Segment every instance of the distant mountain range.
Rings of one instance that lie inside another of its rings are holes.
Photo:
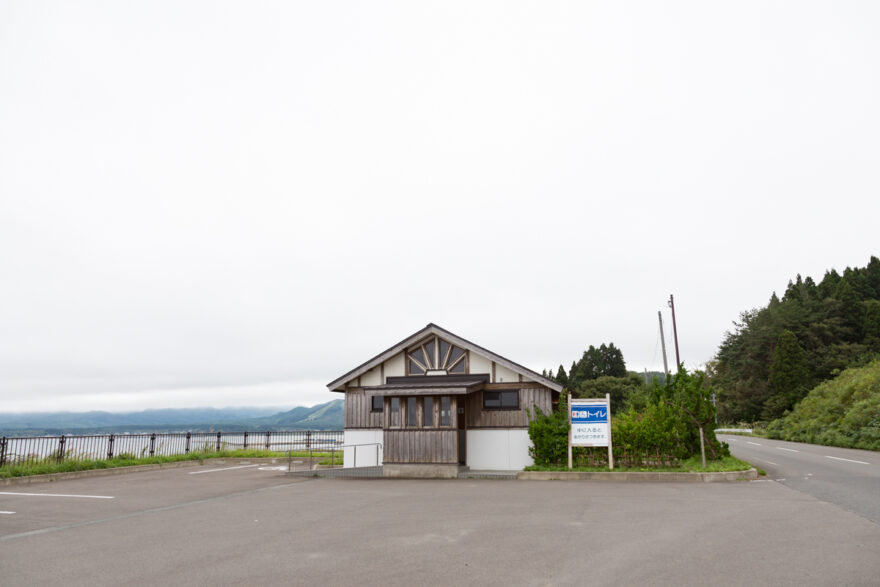
[[[297,407],[285,412],[276,412],[277,408],[242,407],[238,408],[195,408],[148,410],[138,412],[118,413],[95,411],[82,413],[62,412],[0,414],[0,436],[22,436],[124,432],[219,431],[271,431],[301,429],[324,430],[342,430],[344,423],[344,400],[339,399],[310,407]]]

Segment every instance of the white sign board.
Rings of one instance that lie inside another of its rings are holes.
[[[572,399],[570,405],[571,437],[571,446],[596,447],[604,447],[609,446],[610,442],[609,426],[610,422],[608,399]]]

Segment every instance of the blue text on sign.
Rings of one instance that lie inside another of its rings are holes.
[[[571,409],[571,420],[575,423],[604,423],[608,421],[607,407],[603,406],[573,406]]]

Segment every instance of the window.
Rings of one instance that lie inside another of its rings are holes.
[[[409,372],[412,375],[423,375],[430,371],[434,374],[441,374],[437,372],[454,373],[467,373],[467,355],[466,351],[435,336],[426,340],[415,347],[408,350],[406,354]]]
[[[408,397],[407,400],[407,415],[406,413],[408,427],[418,427],[417,408],[417,397]]]
[[[451,426],[451,398],[448,396],[441,397],[440,410],[440,426]]]
[[[384,396],[380,395],[373,395],[371,402],[371,412],[380,412],[384,411]]]
[[[519,390],[504,390],[502,391],[483,391],[483,410],[519,410]]]
[[[433,419],[434,397],[424,397],[424,427],[433,427]]]
[[[391,415],[390,422],[390,426],[395,427],[400,427],[400,397],[392,397],[390,400]]]

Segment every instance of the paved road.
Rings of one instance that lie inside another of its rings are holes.
[[[880,452],[858,450],[740,436],[719,434],[718,438],[729,443],[733,455],[765,470],[769,479],[773,479],[784,485],[839,506],[880,524]]]
[[[781,585],[876,585],[880,572],[880,525],[773,481],[701,484],[463,480],[389,480],[293,479],[272,468],[206,466],[0,488],[0,510],[15,513],[0,515],[0,585],[321,585]]]

